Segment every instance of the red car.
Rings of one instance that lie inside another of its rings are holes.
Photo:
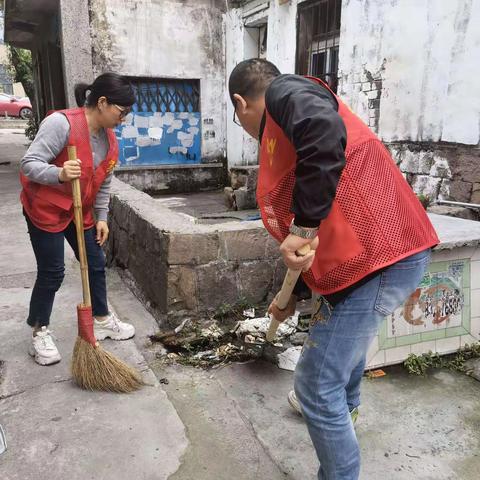
[[[26,119],[30,117],[32,113],[32,106],[30,101],[27,97],[23,98],[20,98],[2,93],[0,93],[0,115],[3,116],[21,117],[22,119]]]

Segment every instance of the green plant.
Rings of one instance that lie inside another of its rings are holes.
[[[454,354],[441,357],[439,354],[430,352],[420,355],[410,354],[404,362],[404,366],[410,374],[421,375],[425,375],[429,368],[446,368],[453,371],[465,372],[465,362],[472,358],[480,358],[480,342],[469,345],[468,344],[461,348]]]
[[[430,368],[437,368],[441,366],[441,359],[438,354],[435,354],[430,351],[429,353],[418,356],[414,354],[410,354],[404,362],[404,366],[410,374],[425,375],[426,371]]]
[[[9,62],[11,66],[12,73],[15,81],[21,83],[27,95],[32,103],[33,104],[35,93],[34,88],[33,71],[31,51],[10,46],[8,46],[8,52]]]
[[[227,303],[222,304],[218,307],[213,316],[214,319],[221,320],[231,319],[240,320],[244,318],[242,314],[244,310],[252,306],[252,304],[244,297],[240,297],[236,303],[232,305]]]
[[[417,197],[424,208],[426,209],[430,206],[431,202],[431,198],[429,196],[422,194],[418,194]]]
[[[31,115],[28,120],[27,125],[25,129],[25,135],[29,140],[33,141],[38,131],[39,127],[39,123],[37,118],[35,115]]]

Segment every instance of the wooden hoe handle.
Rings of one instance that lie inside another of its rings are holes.
[[[286,308],[296,283],[301,273],[301,270],[296,270],[288,269],[283,282],[281,289],[276,298],[275,302],[278,308],[282,310]],[[272,314],[271,317],[271,321],[266,336],[266,340],[271,343],[276,336],[276,332],[281,322],[277,321]],[[307,244],[297,251],[297,255],[304,256],[310,252],[310,245]]]

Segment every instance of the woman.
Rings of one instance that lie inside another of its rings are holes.
[[[109,235],[107,220],[110,183],[118,156],[118,146],[113,129],[128,114],[135,99],[133,89],[126,79],[114,73],[101,74],[91,85],[80,84],[75,87],[75,95],[79,107],[51,113],[41,124],[36,137],[21,162],[21,179],[23,187],[21,199],[31,241],[37,263],[37,278],[32,294],[27,322],[33,330],[29,352],[39,365],[49,365],[62,360],[48,327],[55,295],[64,278],[64,238],[69,243],[78,259],[78,252],[73,215],[71,180],[79,178],[81,183],[85,238],[88,261],[95,335],[98,340],[109,338],[119,341],[133,337],[135,331],[132,325],[122,322],[108,309],[106,289],[105,260],[102,248]],[[76,145],[78,160],[68,160],[67,145]]]

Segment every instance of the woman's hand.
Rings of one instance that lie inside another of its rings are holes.
[[[81,162],[80,158],[75,160],[69,160],[64,162],[63,166],[60,170],[58,176],[60,182],[65,182],[73,180],[73,179],[80,178],[81,174]]]
[[[293,234],[289,234],[280,246],[280,250],[284,262],[287,267],[293,270],[299,270],[306,271],[311,268],[315,254],[315,250],[318,246],[318,237],[312,240],[310,239],[305,239]],[[311,251],[304,256],[297,256],[296,251],[306,245],[310,245]]]
[[[96,224],[96,239],[97,243],[101,246],[105,243],[108,238],[109,232],[109,230],[107,222],[103,221],[98,221]]]

